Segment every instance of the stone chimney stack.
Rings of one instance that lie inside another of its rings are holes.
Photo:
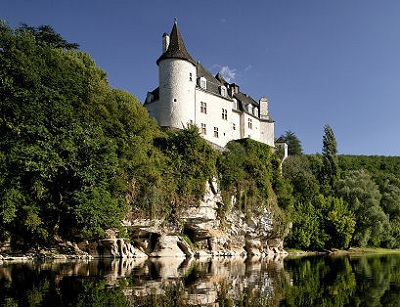
[[[168,33],[164,33],[163,36],[163,53],[165,53],[168,49],[170,42],[170,37]]]
[[[238,85],[235,83],[231,83],[229,88],[230,92],[229,91],[230,96],[234,96],[232,95],[239,93],[239,85]]]

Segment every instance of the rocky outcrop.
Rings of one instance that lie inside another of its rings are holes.
[[[247,216],[235,208],[236,199],[232,196],[231,203],[227,206],[223,201],[216,180],[216,178],[206,183],[204,197],[199,204],[188,207],[180,216],[180,221],[174,224],[163,220],[138,219],[123,222],[123,226],[129,227],[130,238],[121,238],[116,230],[110,229],[106,231],[106,238],[98,241],[85,241],[78,243],[60,240],[57,250],[39,250],[38,258],[69,259],[75,256],[79,258],[120,258],[125,259],[155,257],[196,257],[201,258],[242,256],[261,257],[276,254],[285,254],[282,239],[271,237],[273,221],[273,216],[266,211],[262,212],[256,216]],[[6,245],[3,245],[3,252],[9,249]]]
[[[274,254],[285,254],[283,247],[283,241],[279,238],[271,238],[273,218],[268,212],[252,217],[246,216],[240,211],[235,209],[235,198],[231,197],[231,203],[227,206],[223,202],[216,180],[212,180],[206,183],[204,197],[199,204],[188,207],[180,216],[179,222],[173,223],[158,219],[138,219],[123,222],[123,226],[129,228],[130,238],[121,238],[117,230],[111,229],[107,230],[105,239],[93,241],[74,242],[59,240],[56,247],[47,249],[40,249],[29,254],[29,259],[33,258],[54,259],[60,260],[102,258],[143,259],[150,257],[202,258],[248,256],[257,257],[263,257]],[[5,255],[10,249],[9,244],[3,244],[1,252]],[[6,260],[12,260],[8,255]],[[5,260],[4,256],[0,262]]]
[[[255,217],[249,217],[235,209],[228,209],[223,202],[216,180],[212,180],[206,183],[204,197],[198,205],[189,207],[182,213],[179,225],[169,224],[162,220],[139,219],[130,221],[125,221],[125,225],[129,225],[132,236],[131,241],[134,246],[126,246],[126,252],[121,253],[120,239],[113,239],[103,240],[102,244],[108,252],[103,252],[103,256],[114,257],[136,257],[138,251],[151,257],[190,257],[194,256],[202,258],[206,257],[249,256],[264,257],[269,254],[284,254],[283,243],[279,238],[271,238],[273,217],[267,212]],[[228,208],[235,208],[235,200],[233,196]],[[220,216],[223,209],[224,221]]]
[[[104,239],[99,241],[98,252],[99,252],[98,256],[108,258],[147,258],[147,255],[131,244],[132,243],[127,242],[123,239],[119,238],[113,239]]]

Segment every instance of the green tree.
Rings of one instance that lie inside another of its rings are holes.
[[[288,146],[288,155],[302,155],[302,147],[301,142],[294,132],[293,132],[289,130],[287,132],[286,130],[283,136],[282,136],[285,140]]]
[[[22,23],[18,31],[24,32],[28,32],[33,35],[36,39],[37,44],[45,44],[53,48],[72,49],[78,49],[80,44],[67,42],[59,33],[56,33],[54,29],[49,25],[42,25],[38,27],[33,27],[26,24]]]
[[[205,183],[213,177],[217,175],[216,165],[217,153],[200,135],[197,126],[191,125],[185,129],[179,130],[172,129],[166,131],[165,135],[155,139],[155,145],[167,158],[162,168],[163,172],[163,182],[164,186],[163,190],[166,195],[164,203],[160,203],[160,209],[164,210],[164,214],[177,217],[179,216],[179,211],[186,206],[198,203],[205,191]]]
[[[319,183],[313,173],[311,172],[309,163],[307,159],[303,156],[289,156],[284,162],[282,168],[283,172],[283,176],[290,181],[293,187],[293,194],[296,200],[301,202],[308,201],[312,200],[318,194],[319,190]]]
[[[88,54],[74,50],[77,46],[64,40],[49,27],[31,28],[27,26],[14,30],[1,23],[0,28],[0,132],[2,136],[0,141],[0,232],[2,236],[13,235],[13,242],[21,242],[25,248],[31,244],[49,244],[54,235],[93,237],[101,236],[107,227],[117,227],[127,211],[130,184],[135,178],[141,184],[155,172],[148,172],[149,159],[153,159],[152,143],[154,135],[159,133],[155,123],[148,118],[147,113],[136,98],[122,91],[110,89],[105,72],[98,68]]]
[[[332,129],[329,125],[325,125],[324,129],[323,144],[322,152],[323,158],[323,164],[321,180],[322,183],[331,187],[332,187],[337,177],[338,173],[337,143],[334,133]]]
[[[354,245],[363,246],[369,245],[378,246],[383,242],[388,240],[388,234],[390,234],[390,226],[388,218],[380,206],[381,194],[377,185],[367,173],[361,170],[362,171],[353,171],[345,178],[338,181],[336,187],[336,194],[341,197],[348,204],[349,208],[355,214],[356,222],[355,231],[352,240]]]
[[[329,248],[349,248],[352,237],[355,230],[356,220],[354,213],[349,210],[348,206],[344,203],[342,199],[335,198],[330,196],[327,200],[330,209],[324,217],[326,222],[324,223],[326,231],[330,238],[326,245]]]
[[[319,250],[323,249],[328,238],[323,226],[323,218],[321,215],[322,211],[317,209],[311,201],[304,203],[298,203],[295,205],[295,209],[292,229],[287,239],[287,244],[291,247],[298,248],[304,250]]]

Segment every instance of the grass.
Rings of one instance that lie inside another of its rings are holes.
[[[337,255],[341,255],[362,254],[389,254],[400,253],[400,249],[379,248],[377,247],[352,247],[346,250],[340,250],[336,249],[332,250],[332,254]],[[304,255],[304,256],[316,254],[320,254],[320,252],[314,251],[304,251],[304,250],[288,248],[284,250],[286,251],[292,256],[300,256]]]
[[[346,250],[343,252],[354,253],[372,253],[379,254],[395,253],[400,253],[400,249],[390,249],[386,248],[370,247],[353,247],[346,251]]]

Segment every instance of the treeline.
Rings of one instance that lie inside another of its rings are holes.
[[[228,195],[236,195],[236,205],[249,217],[266,213],[276,216],[275,235],[282,234],[287,223],[285,213],[279,208],[277,192],[282,178],[279,169],[279,159],[268,146],[250,140],[229,144],[229,150],[222,154],[213,150],[199,134],[197,127],[192,126],[182,130],[160,130],[155,121],[150,119],[146,111],[136,97],[124,91],[111,88],[105,74],[88,54],[78,50],[79,46],[65,40],[49,26],[32,27],[24,25],[14,30],[2,21],[0,28],[0,242],[8,239],[16,250],[51,245],[62,239],[86,239],[102,237],[106,229],[120,226],[123,219],[134,219],[138,217],[163,218],[165,222],[179,224],[180,213],[186,206],[197,203],[204,192],[205,183],[213,177],[217,178],[227,201],[220,205],[219,213],[223,219],[231,203]]]
[[[292,228],[287,239],[287,246],[309,250],[316,250],[336,248],[347,248],[351,246],[368,246],[394,248],[400,248],[400,157],[362,156],[337,155],[336,140],[332,129],[327,125],[324,130],[322,154],[310,155],[303,155],[300,142],[293,132],[286,132],[287,142],[293,144],[291,154],[283,164],[283,176],[291,184],[293,199],[293,210],[290,210],[293,222]]]

